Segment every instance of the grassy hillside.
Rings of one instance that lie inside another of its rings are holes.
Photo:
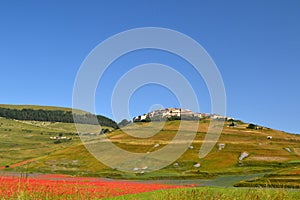
[[[70,124],[61,123],[51,123],[54,125],[59,124],[60,128],[50,128],[46,126],[41,126],[37,125],[36,126],[37,122],[31,123],[27,121],[18,121],[4,118],[0,118],[0,159],[0,166],[4,166],[9,165],[23,161],[28,159],[37,158],[48,155],[51,152],[66,148],[75,144],[80,143],[77,137],[74,137],[76,133],[75,128],[70,128]],[[54,141],[48,139],[52,136],[56,136],[61,133],[69,137],[73,137],[72,141],[65,142],[55,146]]]
[[[21,120],[32,121],[55,122],[72,123],[75,121],[80,124],[92,124],[97,125],[99,124],[103,126],[108,126],[112,127],[116,129],[119,127],[116,122],[104,116],[100,115],[94,115],[94,114],[78,110],[74,110],[65,108],[53,107],[31,106],[27,106],[19,105],[21,106],[13,105],[0,105],[0,117],[3,117],[9,119]]]
[[[42,110],[57,110],[68,111],[72,111],[72,108],[59,107],[55,106],[48,106],[32,105],[20,105],[4,104],[0,104],[0,107],[3,108],[15,109],[20,110],[25,109]],[[85,111],[80,111],[83,112]]]
[[[73,123],[52,122],[36,121],[27,121],[8,119],[0,117],[0,168],[11,166],[20,162],[29,160],[30,159],[38,160],[52,153],[81,143],[79,138],[77,135],[77,131]],[[16,109],[20,110],[22,109],[45,110],[58,111],[56,110],[65,111],[72,111],[72,109],[60,107],[42,106],[20,105],[7,105],[1,104],[0,108]],[[69,139],[57,144],[54,144],[55,140],[51,140],[50,137],[58,136],[60,135],[65,136]],[[90,130],[95,130],[96,132],[100,132],[100,127],[93,125],[84,125]],[[106,128],[112,131],[113,127],[107,127],[103,126],[102,128]]]
[[[196,136],[192,144],[193,148],[189,149],[177,160],[172,164],[158,171],[152,172],[145,170],[145,174],[135,173],[123,173],[112,169],[100,163],[88,152],[78,136],[75,126],[71,123],[15,120],[11,119],[0,118],[0,169],[6,171],[23,171],[47,173],[61,173],[85,176],[97,176],[113,178],[130,179],[210,179],[216,181],[208,182],[196,182],[205,185],[218,183],[218,185],[253,186],[263,186],[267,184],[277,187],[284,185],[294,187],[300,187],[300,136],[266,128],[257,130],[253,129],[247,129],[248,124],[238,121],[235,127],[230,127],[230,122],[226,122],[218,142],[210,153],[204,159],[199,159],[199,151],[209,125],[209,119],[200,121]],[[181,121],[169,121],[164,124],[160,122],[146,123],[135,123],[115,131],[110,127],[101,127],[114,131],[105,135],[117,146],[131,152],[143,153],[155,151],[167,145],[176,134]],[[0,107],[15,109],[64,109],[68,112],[68,108],[29,106],[0,105]],[[156,130],[158,134],[145,138],[132,137],[124,132],[129,132],[136,136],[145,134],[149,130]],[[188,121],[182,129],[187,134],[191,132],[194,125],[198,125],[196,121]],[[242,174],[259,174],[259,176],[254,176],[249,180],[237,177]],[[226,183],[222,180],[222,176],[230,176],[235,182]],[[88,125],[88,129],[100,132],[100,127],[93,125]],[[58,141],[49,138],[60,135],[68,139]],[[248,153],[247,157],[242,160],[238,159],[242,153]],[[193,167],[197,163],[201,164],[200,168]],[[220,144],[226,145],[223,149],[219,149]],[[159,147],[153,148],[156,143]],[[272,135],[272,139],[266,138]]]

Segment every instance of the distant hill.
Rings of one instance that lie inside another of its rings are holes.
[[[40,109],[45,110],[57,110],[68,111],[72,111],[72,108],[61,107],[55,106],[49,106],[33,105],[21,105],[5,104],[0,104],[0,108],[5,108],[21,110],[23,109],[27,109],[40,110]],[[79,112],[84,112],[82,113],[86,112],[81,110],[76,110]]]
[[[42,106],[20,105],[0,105],[0,117],[9,118],[7,119],[25,120],[36,121],[57,122],[74,123],[74,116],[77,123],[88,124],[98,124],[98,123],[102,126],[110,126],[108,127],[119,128],[116,122],[104,116],[98,115],[96,117],[97,121],[95,121],[95,115],[90,113],[78,110],[75,110],[76,114],[73,115],[72,109],[68,108],[58,107]]]

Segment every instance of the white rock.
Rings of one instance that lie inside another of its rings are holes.
[[[194,165],[195,168],[199,168],[201,165],[202,164],[198,163]]]
[[[177,162],[172,165],[174,166],[179,166],[179,164]]]
[[[140,169],[136,167],[132,170],[137,171]]]
[[[284,148],[285,150],[291,153],[292,152],[290,148]]]
[[[149,168],[146,166],[145,166],[142,168],[141,169],[145,170]]]
[[[189,149],[193,149],[194,147],[193,146],[189,146]]]
[[[154,147],[155,148],[159,147],[159,144],[155,144]]]
[[[245,152],[244,152],[240,155],[239,160],[241,161],[245,158],[249,156],[249,153]]]
[[[221,150],[225,148],[225,144],[224,143],[220,143],[219,145],[218,143],[218,150]]]

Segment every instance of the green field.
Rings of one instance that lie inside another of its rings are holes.
[[[118,197],[110,198],[106,198],[106,200],[154,200],[152,199],[159,200],[190,200],[195,199],[204,200],[216,200],[220,199],[225,200],[246,200],[244,199],[251,200],[259,200],[257,199],[266,200],[294,200],[299,198],[300,192],[296,190],[272,189],[248,189],[228,188],[202,187],[200,188],[196,188],[176,189],[156,191],[152,192],[129,195],[126,195]]]
[[[108,167],[101,163],[88,152],[77,134],[76,128],[73,123],[26,121],[19,121],[10,119],[0,118],[0,166],[4,167],[3,171],[38,173],[59,173],[77,176],[93,176],[120,179],[151,180],[164,180],[174,184],[178,180],[190,180],[197,185],[249,187],[284,187],[299,188],[300,184],[300,136],[270,129],[265,127],[261,130],[246,129],[249,124],[237,121],[237,127],[227,127],[231,123],[227,121],[217,144],[209,154],[205,158],[199,159],[198,154],[210,121],[209,119],[200,121],[197,133],[192,145],[194,149],[189,149],[177,160],[172,164],[158,171],[141,173],[125,173]],[[110,127],[105,127],[113,132],[105,134],[115,145],[128,151],[142,153],[154,151],[165,146],[176,134],[181,121],[167,121],[158,133],[151,137],[145,139],[141,138],[135,138],[124,133],[123,130],[130,131],[136,135],[141,134],[145,127],[154,128],[160,126],[161,122],[143,123],[134,123],[124,128],[113,131]],[[189,134],[192,126],[197,125],[197,121],[188,121],[183,128],[185,134]],[[72,139],[56,143],[49,137],[62,135]],[[250,155],[239,162],[239,157],[244,151]],[[99,127],[92,125],[88,125],[89,130],[101,131]],[[18,166],[13,165],[26,160],[32,160],[26,164]],[[225,148],[221,150],[218,149],[218,144],[225,144]],[[202,167],[194,168],[195,163],[200,163]],[[37,109],[53,108],[36,106]],[[156,144],[161,144],[157,149],[152,147]],[[267,136],[272,136],[272,140],[268,140]],[[225,178],[232,180],[222,182]],[[260,176],[248,177],[255,174]],[[241,174],[246,176],[239,179]],[[3,107],[10,107],[9,104]],[[25,107],[20,105],[20,109]],[[11,106],[15,108],[19,106]]]

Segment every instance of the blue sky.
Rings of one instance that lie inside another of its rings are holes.
[[[246,121],[260,124],[289,132],[300,133],[299,121],[300,107],[299,80],[300,64],[300,1],[282,1],[214,1],[129,1],[0,1],[0,50],[1,84],[0,103],[13,104],[28,104],[51,105],[71,107],[73,86],[78,69],[88,53],[101,42],[113,35],[129,29],[148,26],[161,27],[177,30],[193,38],[205,48],[217,65],[223,78],[227,95],[227,115]],[[110,99],[111,91],[119,77],[134,66],[145,63],[156,62],[172,66],[186,76],[197,93],[201,111],[210,112],[210,103],[209,94],[202,79],[193,73],[192,68],[185,61],[167,53],[151,50],[131,53],[114,62],[100,82],[96,96],[96,107],[98,113],[111,117]],[[130,101],[130,112],[132,116],[149,111],[149,106],[155,104],[161,104],[166,107],[178,106],[177,100],[169,90],[156,85],[148,85],[139,89],[132,97]]]

